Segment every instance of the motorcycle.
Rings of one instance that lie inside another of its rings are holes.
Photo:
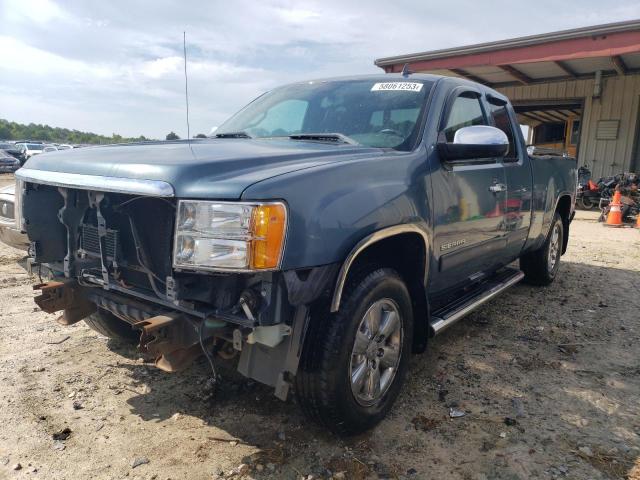
[[[578,170],[578,183],[576,203],[581,208],[587,210],[591,210],[600,204],[601,196],[600,186],[591,179],[591,172],[586,165],[580,167]]]

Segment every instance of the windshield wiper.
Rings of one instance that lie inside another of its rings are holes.
[[[239,131],[235,132],[226,132],[214,134],[216,138],[246,138],[248,139],[253,138],[247,133],[243,131]]]
[[[326,142],[338,143],[342,143],[356,146],[361,145],[351,138],[347,136],[340,133],[299,133],[287,136],[293,140],[308,140]]]

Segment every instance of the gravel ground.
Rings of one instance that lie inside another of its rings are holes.
[[[640,232],[632,229],[606,229],[595,222],[596,214],[580,212],[572,227],[569,251],[563,259],[559,280],[548,289],[518,285],[432,341],[426,354],[414,357],[405,388],[389,417],[371,433],[346,440],[335,438],[306,420],[294,402],[279,402],[269,389],[235,375],[231,366],[223,366],[224,382],[214,394],[207,389],[208,368],[202,360],[182,374],[166,374],[155,369],[132,348],[120,346],[99,336],[82,323],[62,328],[33,304],[31,282],[24,270],[23,253],[0,244],[0,478],[87,479],[156,479],[269,478],[280,479],[319,478],[498,479],[571,478],[575,479],[640,478],[640,338]],[[449,418],[450,408],[466,413],[460,418]]]

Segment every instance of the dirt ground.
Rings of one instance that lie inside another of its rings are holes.
[[[575,479],[640,478],[640,230],[607,229],[596,223],[594,213],[579,212],[572,226],[569,251],[563,259],[559,281],[547,289],[518,285],[431,342],[427,353],[413,358],[410,375],[395,408],[380,426],[368,434],[346,440],[335,438],[306,420],[295,402],[280,403],[269,389],[239,377],[230,367],[223,367],[224,382],[213,396],[207,387],[208,367],[202,360],[182,374],[165,374],[144,361],[134,348],[118,346],[81,324],[63,328],[34,306],[31,282],[22,266],[23,253],[0,244],[0,478],[85,479],[159,479],[265,478],[284,479],[317,478],[497,479],[568,478]],[[462,418],[449,418],[450,407],[466,412]]]

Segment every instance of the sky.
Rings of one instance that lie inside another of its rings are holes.
[[[23,123],[40,123],[109,135],[163,138],[170,130],[186,138],[186,115],[184,89],[183,30],[187,36],[188,73],[191,134],[207,133],[259,94],[279,85],[301,80],[353,74],[382,73],[372,62],[379,57],[438,49],[618,21],[640,18],[640,3],[636,0],[597,1],[539,0],[525,2],[461,0],[438,1],[418,0],[386,0],[224,1],[112,0],[106,1],[0,0],[0,118]]]

